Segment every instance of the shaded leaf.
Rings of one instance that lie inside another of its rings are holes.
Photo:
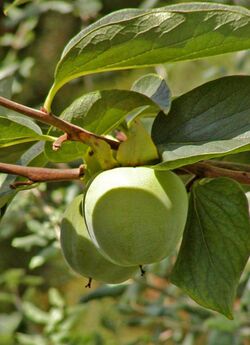
[[[180,4],[149,10],[125,10],[114,13],[82,31],[74,38],[70,42],[65,49],[56,69],[54,83],[45,102],[45,108],[50,111],[51,103],[57,91],[67,82],[80,76],[99,72],[149,66],[166,62],[171,62],[194,59],[236,51],[250,48],[250,18],[248,9],[217,4],[203,3],[194,3],[192,4]]]
[[[18,144],[32,141],[45,140],[53,140],[47,136],[43,135],[41,130],[39,126],[38,126],[32,121],[27,118],[21,117],[11,116],[6,117],[0,117],[1,136],[0,139],[0,147],[6,147]]]
[[[87,145],[83,144],[82,142],[70,141],[65,141],[58,151],[54,151],[52,145],[52,143],[46,142],[45,145],[45,154],[48,161],[60,163],[65,163],[74,161],[78,159],[82,159],[87,148]],[[55,135],[56,133],[54,130],[49,133]]]
[[[240,185],[236,182],[227,178],[218,178],[213,180],[205,179],[195,185],[191,193],[188,218],[181,247],[171,277],[171,281],[183,290],[198,303],[203,306],[219,312],[232,319],[232,310],[237,288],[241,274],[245,266],[250,254],[250,224],[248,212],[248,205],[246,197]]]
[[[46,165],[48,161],[44,154],[44,142],[39,142],[35,144],[32,142],[24,143],[11,146],[0,149],[0,162],[5,163],[13,163],[26,166],[27,165],[36,167],[37,166],[41,167]],[[19,191],[34,188],[37,186],[37,183],[30,185],[19,187],[14,190],[9,186],[16,181],[23,181],[25,178],[14,175],[10,175],[0,174],[0,177],[5,176],[0,182],[0,223],[2,218],[7,210],[8,206]]]
[[[234,153],[249,150],[250,144],[250,76],[231,76],[222,78],[212,81],[200,86],[181,96],[173,101],[170,113],[166,116],[161,113],[155,119],[152,130],[152,137],[162,156],[163,163],[154,168],[165,168],[172,169],[186,164],[190,164],[205,159],[223,156]]]
[[[37,164],[40,166],[42,166],[46,164],[43,153],[44,146],[44,142],[38,142],[26,151],[16,163],[17,164],[25,166],[30,164],[34,166]],[[17,190],[10,189],[10,185],[17,179],[18,179],[16,176],[12,175],[6,175],[6,177],[2,184],[0,186],[0,220],[1,220],[7,208],[7,206],[11,201],[17,193]],[[17,148],[22,145],[16,145],[18,147]],[[11,147],[14,148],[15,146]],[[0,152],[1,154],[1,149]]]
[[[20,157],[34,145],[34,142],[27,142],[25,143],[24,143],[13,145],[6,147],[1,147],[0,150],[0,162],[5,163],[13,163],[17,161]]]
[[[147,96],[153,100],[159,107],[163,112],[167,114],[170,108],[171,104],[171,92],[166,82],[162,77],[157,74],[148,74],[144,76],[143,76],[134,83],[132,87],[132,90],[143,94]]]

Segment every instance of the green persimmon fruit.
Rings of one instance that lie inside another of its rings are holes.
[[[97,249],[90,239],[84,220],[82,213],[82,206],[83,196],[79,194],[67,208],[62,219],[60,238],[61,246],[64,257],[69,266],[77,273],[83,276],[108,283],[120,283],[130,278],[139,267],[122,267],[115,264],[106,259]]]
[[[97,175],[89,185],[85,194],[84,207],[84,216],[90,236],[95,244],[107,258],[120,265],[126,266],[147,264],[159,261],[169,255],[179,242],[183,232],[187,216],[188,200],[184,184],[177,175],[169,171],[157,171],[148,167],[121,167],[105,171]]]

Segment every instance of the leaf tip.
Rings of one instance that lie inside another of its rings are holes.
[[[218,309],[218,313],[219,312],[227,318],[232,321],[233,319],[234,321],[233,311],[232,313],[231,307],[230,309],[226,311],[221,311],[223,310],[219,311]]]

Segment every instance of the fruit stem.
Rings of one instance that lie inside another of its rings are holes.
[[[144,276],[146,272],[143,268],[142,265],[139,265],[140,271],[141,272],[141,276]]]
[[[88,282],[85,286],[85,288],[91,288],[92,278],[89,277]]]

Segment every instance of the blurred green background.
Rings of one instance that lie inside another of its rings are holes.
[[[246,268],[241,279],[234,310],[235,319],[231,322],[224,317],[200,307],[169,282],[168,277],[175,259],[175,254],[158,264],[146,266],[147,273],[145,277],[137,276],[124,284],[113,286],[94,282],[91,290],[84,288],[86,280],[70,271],[61,254],[58,239],[61,217],[66,206],[81,190],[81,185],[77,183],[59,183],[55,184],[41,184],[38,188],[19,193],[7,211],[0,225],[0,345],[82,345],[146,345],[161,344],[172,345],[176,344],[189,345],[250,345],[250,264]],[[52,83],[54,70],[61,53],[68,40],[82,29],[104,15],[119,9],[132,7],[153,8],[182,1],[146,0],[80,0],[64,1],[22,0],[14,2],[18,5],[10,7],[11,1],[3,1],[0,5],[0,82],[12,83],[13,99],[21,103],[38,108],[41,106]],[[58,94],[53,105],[53,112],[57,115],[77,97],[92,90],[117,88],[128,89],[137,78],[148,72],[156,72],[165,77],[172,91],[173,96],[177,96],[209,80],[232,74],[250,74],[250,52],[240,52],[196,61],[159,66],[153,68],[92,75],[75,80],[63,88]],[[220,3],[250,7],[250,0],[236,0],[234,1],[209,1]],[[3,13],[3,8],[7,9],[7,17]],[[0,185],[4,177],[3,173],[0,177]]]

